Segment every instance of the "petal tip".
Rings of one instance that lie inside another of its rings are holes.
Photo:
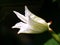
[[[15,26],[12,26],[12,28],[15,28]]]
[[[16,14],[18,12],[16,11],[12,11]]]
[[[19,34],[20,34],[20,30],[19,32],[16,33]]]
[[[25,4],[25,9],[27,9],[27,6]]]
[[[15,12],[17,11],[12,11]]]

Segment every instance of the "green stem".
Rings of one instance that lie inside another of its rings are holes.
[[[60,38],[52,29],[50,30],[49,31],[55,40],[60,44]]]

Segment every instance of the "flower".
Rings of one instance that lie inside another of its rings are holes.
[[[45,20],[35,15],[36,15],[30,12],[29,9],[27,8],[27,6],[25,6],[25,16],[16,11],[13,11],[20,20],[23,20],[21,22],[16,23],[14,26],[12,26],[12,28],[19,28],[20,30],[18,32],[19,35],[20,33],[31,33],[31,34],[35,34],[35,33],[41,33],[47,30],[50,30],[50,28],[49,25],[51,24],[50,22],[48,23]],[[23,22],[22,22],[23,21]]]

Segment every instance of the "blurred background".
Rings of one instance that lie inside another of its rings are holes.
[[[31,1],[27,0],[0,0],[0,45],[59,45],[53,38],[49,32],[47,31],[41,34],[20,34],[18,35],[17,33],[19,29],[12,29],[11,27],[18,22],[22,21],[20,20],[19,20],[13,12],[13,10],[20,12],[22,14],[24,14],[24,9],[25,11],[24,6],[26,5],[31,12],[42,18],[46,20],[47,22],[52,21],[51,29],[52,28],[58,35],[60,32],[60,0],[38,0],[40,1],[36,0],[29,0]]]

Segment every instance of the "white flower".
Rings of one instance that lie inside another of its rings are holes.
[[[19,19],[20,19],[24,22],[19,22],[13,26],[11,27],[14,28],[19,28],[20,30],[19,29],[18,34],[23,33],[30,33],[34,34],[37,33],[41,33],[47,30],[51,30],[50,29],[49,25],[52,24],[50,22],[48,23],[43,19],[30,12],[27,7],[26,5],[25,8],[25,16],[16,11],[13,11]]]

